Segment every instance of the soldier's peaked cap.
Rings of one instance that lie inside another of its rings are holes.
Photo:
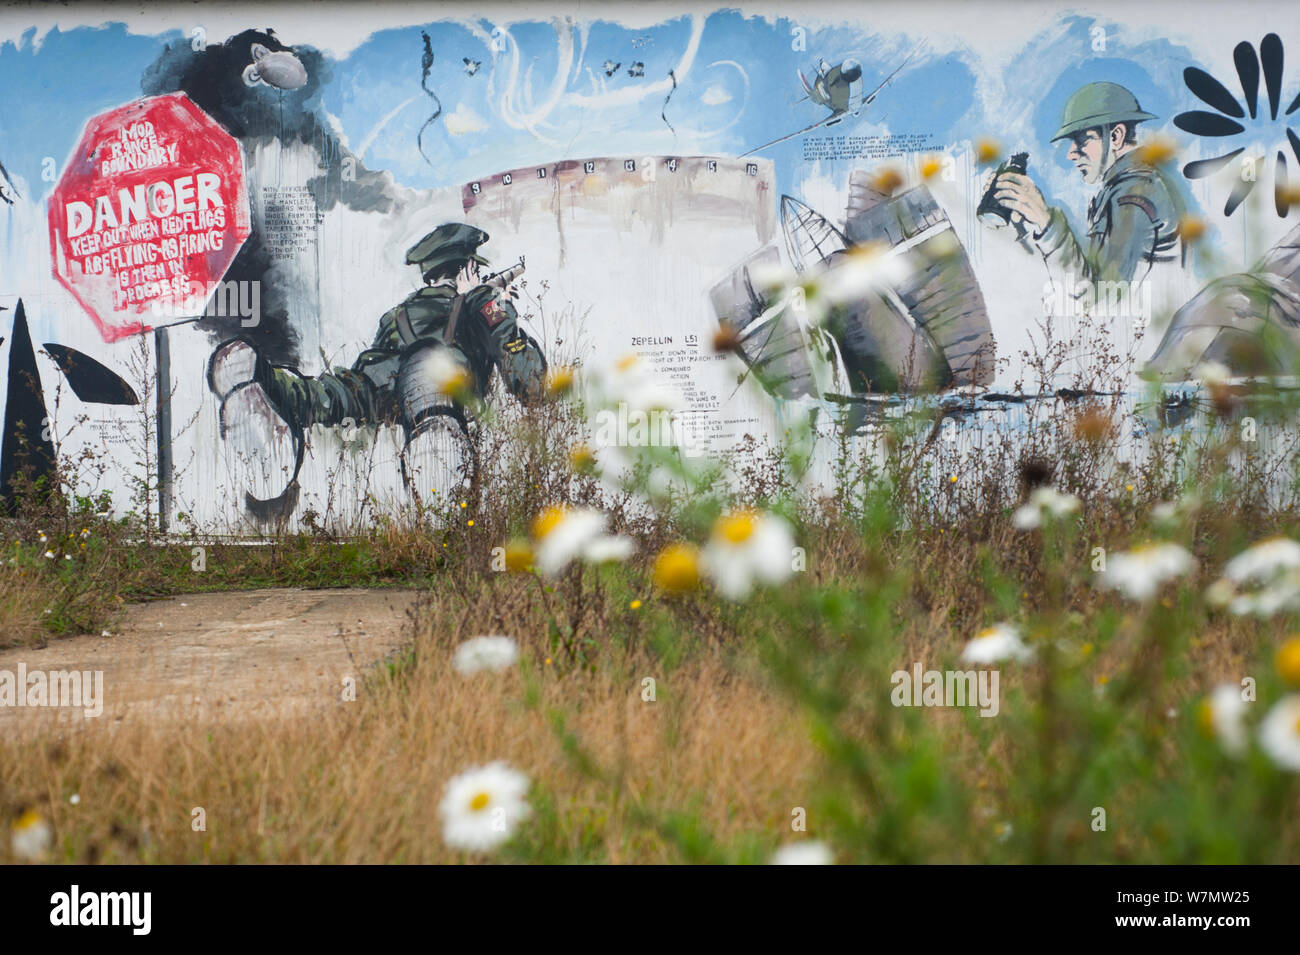
[[[489,239],[488,233],[465,223],[447,223],[436,228],[407,251],[406,264],[416,265],[425,274],[447,264],[462,263],[472,259],[482,264],[487,264],[488,260],[477,253],[477,249]]]

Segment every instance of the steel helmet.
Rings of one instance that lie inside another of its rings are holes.
[[[1071,95],[1064,108],[1061,126],[1051,138],[1052,143],[1087,129],[1123,122],[1130,123],[1158,118],[1142,110],[1136,98],[1127,88],[1111,82],[1094,82],[1084,86]]]

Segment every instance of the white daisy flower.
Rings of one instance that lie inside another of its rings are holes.
[[[962,653],[962,660],[970,663],[987,664],[1010,659],[1025,661],[1032,658],[1034,653],[1033,648],[1024,643],[1017,628],[1009,624],[1001,623],[983,630],[967,643]]]
[[[1106,569],[1098,574],[1097,581],[1101,587],[1118,591],[1130,599],[1143,602],[1152,599],[1163,584],[1191,572],[1196,567],[1194,557],[1181,546],[1170,543],[1157,543],[1112,555],[1107,558]]]
[[[1222,608],[1229,607],[1236,595],[1236,587],[1231,581],[1225,578],[1220,578],[1207,587],[1204,595],[1207,602],[1212,606]]]
[[[755,289],[769,294],[776,293],[789,288],[799,281],[799,273],[777,261],[763,261],[750,266],[748,270],[750,281]]]
[[[583,553],[584,559],[590,563],[624,562],[631,557],[635,549],[634,542],[629,538],[622,536],[603,536],[595,539],[588,545]]]
[[[1175,524],[1199,509],[1201,502],[1195,494],[1186,494],[1177,500],[1158,504],[1151,510],[1152,517],[1155,522],[1167,525]]]
[[[1254,591],[1237,594],[1227,602],[1228,611],[1237,616],[1252,615],[1262,618],[1270,617],[1280,612],[1300,609],[1300,571],[1290,571],[1283,574],[1264,587]]]
[[[1261,747],[1272,760],[1281,767],[1296,772],[1300,772],[1300,694],[1293,693],[1284,697],[1273,707],[1260,725],[1259,736]]]
[[[1229,561],[1224,570],[1224,577],[1208,589],[1205,597],[1213,605],[1227,608],[1232,614],[1268,617],[1284,610],[1300,609],[1300,543],[1287,538],[1277,537],[1258,542]]]
[[[1192,378],[1210,386],[1221,386],[1227,383],[1231,377],[1231,370],[1221,363],[1214,361],[1202,361],[1192,371]]]
[[[519,650],[516,641],[508,636],[493,635],[474,637],[460,644],[453,655],[453,667],[461,674],[468,675],[484,671],[500,671],[513,666],[519,658]]]
[[[460,397],[466,395],[472,386],[472,378],[468,368],[453,356],[450,349],[438,348],[426,357],[427,366],[425,370],[439,393],[452,397]]]
[[[1178,507],[1176,502],[1163,502],[1154,506],[1151,513],[1154,520],[1160,523],[1171,523],[1175,521],[1178,515]]]
[[[1220,741],[1225,751],[1237,755],[1245,751],[1247,744],[1247,732],[1245,721],[1247,703],[1243,699],[1240,685],[1226,683],[1216,686],[1201,704],[1198,716],[1203,729]]]
[[[38,861],[42,860],[52,844],[53,836],[51,827],[34,810],[28,810],[11,826],[11,847],[15,857],[27,861]]]
[[[1013,526],[1021,530],[1035,529],[1041,526],[1044,518],[1058,519],[1078,511],[1080,506],[1078,498],[1049,487],[1039,487],[1032,492],[1027,503],[1016,510],[1012,518]]]
[[[1285,537],[1275,537],[1258,542],[1229,561],[1224,570],[1224,576],[1239,584],[1265,584],[1289,570],[1300,569],[1300,543]]]
[[[863,243],[834,254],[826,264],[806,268],[801,273],[776,264],[754,267],[749,273],[755,289],[763,292],[774,307],[790,309],[812,326],[820,325],[833,308],[858,303],[870,295],[877,295],[894,286],[910,272],[908,257],[898,253],[885,243]]]
[[[823,842],[812,840],[807,840],[788,844],[776,850],[771,859],[771,865],[833,865],[833,854],[828,846]]]
[[[765,512],[743,510],[722,515],[715,524],[709,541],[701,555],[702,567],[722,594],[733,600],[742,600],[748,596],[756,583],[772,585],[782,583],[793,574],[792,557],[794,540],[790,525],[781,517]]]
[[[618,360],[604,381],[605,399],[614,406],[626,405],[629,414],[634,411],[674,411],[683,407],[684,403],[681,393],[665,383],[649,364],[635,354],[629,354]]]
[[[908,256],[898,253],[885,243],[863,243],[832,257],[829,267],[813,278],[821,295],[833,306],[857,303],[868,294],[892,287],[909,274]]]
[[[608,517],[599,511],[588,508],[550,507],[534,520],[533,533],[536,543],[534,554],[534,565],[544,576],[553,576],[561,572],[576,558],[595,563],[625,559],[632,554],[633,544],[629,539],[604,533]]]
[[[450,847],[470,851],[489,851],[508,841],[519,824],[529,816],[531,811],[526,799],[529,783],[528,777],[500,760],[484,766],[472,768],[456,776],[449,782],[439,808],[443,823],[443,839]]]

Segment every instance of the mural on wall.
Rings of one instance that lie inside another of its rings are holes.
[[[860,429],[882,398],[924,394],[983,396],[1135,388],[1139,372],[1180,383],[1211,361],[1235,375],[1287,375],[1300,340],[1300,233],[1290,221],[1300,186],[1299,87],[1283,67],[1289,13],[1261,8],[1226,25],[1218,13],[1178,24],[1111,4],[999,14],[996,2],[954,12],[898,3],[867,23],[852,5],[825,4],[786,18],[688,5],[632,15],[619,10],[490,21],[465,4],[424,23],[385,7],[373,26],[292,7],[226,12],[201,25],[190,8],[163,5],[111,23],[43,22],[33,10],[0,12],[0,350],[8,373],[1,484],[11,501],[18,479],[50,474],[55,456],[88,447],[107,461],[98,486],[125,508],[130,488],[145,488],[165,524],[178,516],[240,532],[310,512],[447,497],[473,478],[476,404],[535,406],[555,365],[606,367],[633,353],[682,398],[676,414],[698,449],[725,452],[750,437],[771,440],[808,408],[827,408],[844,428]],[[138,420],[157,422],[142,484]],[[1044,381],[1038,356],[1056,346],[1066,356]],[[73,77],[93,62],[94,85]]]

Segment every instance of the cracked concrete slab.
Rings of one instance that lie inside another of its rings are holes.
[[[419,592],[404,590],[286,588],[188,595],[130,606],[111,636],[77,636],[55,640],[42,649],[16,648],[0,652],[0,670],[16,674],[21,663],[27,672],[103,671],[103,715],[87,718],[82,707],[37,707],[0,705],[0,731],[44,730],[83,722],[106,723],[157,719],[207,721],[301,717],[342,703],[345,677],[360,683],[368,669],[410,640],[410,611]]]

